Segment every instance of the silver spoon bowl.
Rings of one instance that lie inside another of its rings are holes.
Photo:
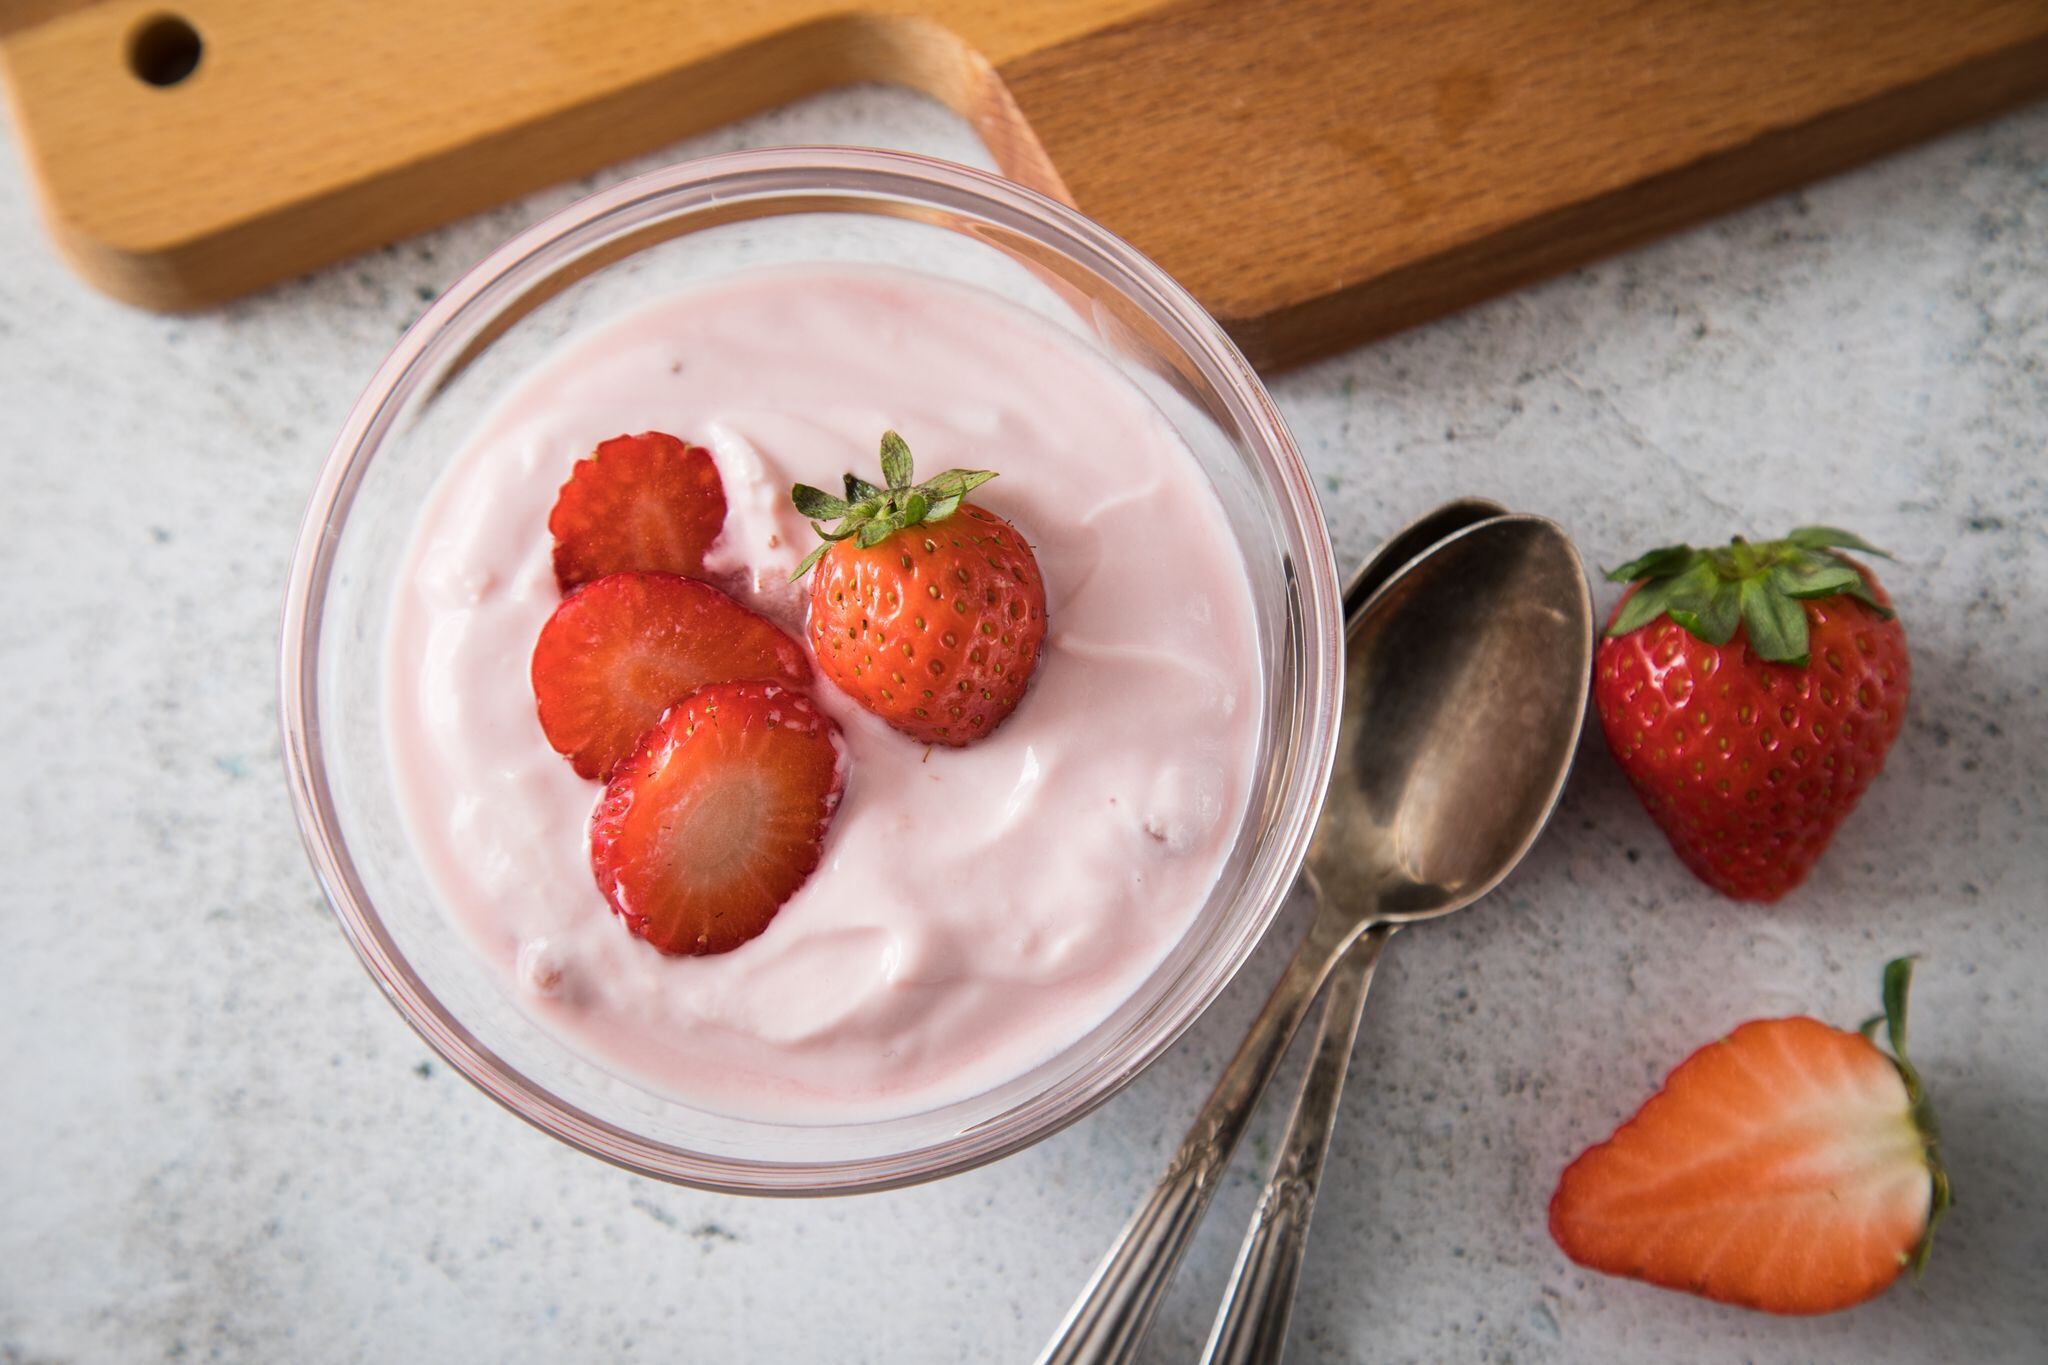
[[[1326,978],[1368,932],[1372,955],[1396,925],[1461,909],[1496,884],[1531,845],[1562,787],[1582,718],[1592,650],[1591,605],[1582,566],[1565,533],[1541,518],[1505,516],[1471,526],[1390,579],[1349,625],[1342,727],[1329,797],[1310,850],[1305,880],[1317,904],[1310,930],[1152,1193],[1126,1226],[1040,1359],[1042,1365],[1132,1360],[1257,1102]]]
[[[1393,534],[1355,571],[1344,586],[1342,602],[1347,629],[1372,598],[1396,576],[1447,537],[1481,521],[1507,513],[1507,508],[1489,500],[1475,497],[1455,500],[1441,505]]]

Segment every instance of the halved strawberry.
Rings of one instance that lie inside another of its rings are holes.
[[[805,696],[772,683],[742,682],[707,686],[670,709],[613,777],[593,817],[590,858],[600,889],[631,931],[667,954],[698,955],[727,952],[758,935],[819,864],[826,829],[843,787],[834,724]]]
[[[664,573],[617,573],[590,582],[564,600],[541,629],[530,669],[540,722],[552,747],[569,758],[580,775],[605,780],[668,708],[703,685],[745,679],[764,679],[792,686],[806,686],[812,673],[801,646],[781,629],[708,584]]]
[[[657,571],[696,577],[703,573],[703,556],[722,530],[727,502],[711,452],[656,431],[634,436],[621,436],[602,442],[591,456],[578,462],[559,493],[547,524],[555,537],[554,568],[563,592],[608,574],[627,571]]]
[[[1948,1180],[1936,1156],[1936,1129],[1919,1077],[1905,1057],[1905,1013],[1911,961],[1902,958],[1886,965],[1883,1015],[1863,1027],[1888,1023],[1893,1055],[1887,1056],[1870,1037],[1801,1017],[1748,1022],[1687,1058],[1633,1118],[1566,1168],[1550,1207],[1550,1234],[1569,1257],[1593,1269],[1777,1314],[1817,1314],[1848,1307],[1883,1292],[1908,1265],[1924,1262],[1936,1220],[1950,1202]]]

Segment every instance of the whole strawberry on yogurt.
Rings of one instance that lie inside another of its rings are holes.
[[[1033,551],[1013,525],[965,497],[996,475],[993,471],[952,469],[917,483],[908,444],[891,430],[881,438],[882,486],[846,474],[844,499],[798,483],[791,499],[824,540],[798,567],[796,579],[815,569],[808,616],[809,638],[821,672],[859,704],[920,743],[960,747],[985,737],[1020,704],[1039,658],[1047,621],[1044,583]]]
[[[1841,551],[1884,554],[1846,530],[1813,525],[1766,543],[1737,539],[1721,549],[1663,546],[1609,573],[1609,580],[1634,584],[1616,608],[1596,656],[1593,698],[1610,749],[1651,815],[1688,868],[1707,884],[1737,900],[1776,901],[1801,883],[1878,772],[1903,723],[1911,677],[1904,631],[1873,573]]]

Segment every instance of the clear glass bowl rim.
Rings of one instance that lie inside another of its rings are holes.
[[[722,154],[674,164],[622,182],[562,208],[493,251],[433,302],[374,373],[329,452],[303,520],[288,579],[280,642],[280,720],[288,789],[308,858],[346,937],[379,989],[429,1047],[458,1073],[518,1117],[570,1146],[641,1175],[718,1192],[763,1195],[839,1194],[899,1187],[959,1173],[1033,1145],[1089,1113],[1163,1054],[1223,991],[1264,935],[1298,874],[1324,795],[1334,754],[1342,658],[1340,591],[1334,556],[1312,479],[1256,373],[1208,312],[1149,258],[1072,208],[995,175],[917,154],[861,148],[787,147]],[[1282,801],[1260,833],[1276,847],[1239,900],[1257,902],[1256,912],[1183,975],[1200,977],[1123,1055],[1102,1056],[1050,1104],[1051,1087],[1000,1117],[929,1145],[888,1155],[827,1162],[764,1161],[695,1152],[637,1134],[559,1099],[500,1058],[447,1011],[404,958],[374,907],[346,846],[320,747],[318,661],[327,578],[353,496],[388,429],[415,393],[457,349],[448,338],[457,321],[520,304],[527,288],[605,241],[716,205],[802,200],[810,212],[821,193],[979,217],[1077,258],[1107,263],[1131,287],[1120,291],[1189,350],[1281,487],[1280,516],[1302,552],[1292,560],[1296,673],[1294,766]]]

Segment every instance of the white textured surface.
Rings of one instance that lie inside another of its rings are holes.
[[[1550,836],[1490,904],[1398,940],[1375,988],[1296,1320],[1294,1360],[2038,1360],[2048,1353],[2048,1084],[2043,753],[2048,753],[2048,111],[2030,112],[1280,380],[1276,394],[1320,479],[1344,559],[1443,497],[1474,491],[1562,519],[1597,565],[1675,533],[1703,539],[1826,516],[1900,553],[1885,577],[1912,630],[1917,695],[1893,762],[1804,892],[1767,910],[1720,902],[1681,872],[1600,751],[1589,750]],[[195,319],[146,317],[93,296],[49,257],[11,150],[0,152],[0,571],[10,595],[0,646],[0,899],[9,947],[0,957],[0,1360],[1028,1360],[1169,1150],[1279,965],[1274,944],[1173,1055],[1078,1128],[993,1168],[912,1192],[820,1203],[741,1202],[650,1184],[578,1156],[510,1119],[429,1057],[360,972],[318,899],[285,805],[273,716],[275,618],[290,540],[328,442],[373,364],[432,294],[496,241],[588,186],[563,189]],[[1543,1207],[1561,1164],[1617,1122],[1686,1051],[1747,1016],[1803,1010],[1846,1023],[1869,1010],[1884,957],[1923,950],[1913,1037],[1941,1109],[1960,1198],[1925,1281],[1831,1320],[1776,1321],[1578,1272],[1547,1241]],[[673,150],[813,140],[878,143],[986,160],[950,116],[908,95],[851,90]],[[1249,1153],[1220,1198],[1152,1344],[1160,1362],[1193,1356],[1259,1178]]]

